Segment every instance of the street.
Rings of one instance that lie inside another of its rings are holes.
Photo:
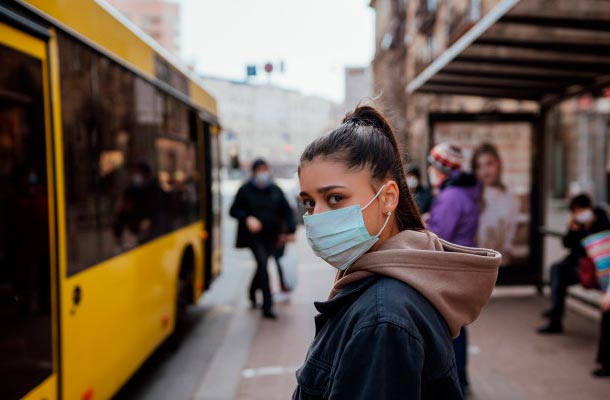
[[[363,348],[362,355],[378,354],[372,342],[384,343],[381,333],[359,346],[353,328],[368,318],[356,312],[357,325],[332,322],[325,331],[340,339],[335,356],[310,357],[330,383],[332,397],[339,397],[335,378],[342,362],[369,379],[379,371],[384,388],[396,388],[391,383],[433,382],[450,369],[454,353],[461,386],[469,400],[610,399],[610,32],[610,1],[592,0],[392,0],[287,2],[280,0],[226,2],[199,0],[0,0],[0,373],[0,399],[237,400],[289,400],[315,331],[315,301],[327,300],[338,269],[351,268],[347,282],[373,272],[411,281],[420,273],[442,274],[413,285],[440,313],[417,306],[422,320],[434,318],[433,334],[447,326],[453,332],[483,308],[452,352],[423,334],[424,372],[403,374],[384,358],[382,370],[363,357],[364,364],[345,362],[342,344]],[[478,259],[463,258],[463,274],[451,267],[454,250],[439,254],[413,246],[418,253],[379,253],[361,260],[363,272],[349,266],[375,242],[392,246],[403,239],[398,229],[429,230],[450,243],[493,250]],[[261,261],[276,244],[276,230],[293,238],[289,210],[272,181],[282,189],[300,224],[304,221],[299,172],[313,248],[324,260],[314,256],[301,224],[282,262],[295,267],[282,272],[273,258],[268,262],[269,289]],[[237,223],[228,210],[244,178],[252,181],[240,194],[234,213],[250,230],[237,241],[252,248],[236,249]],[[358,397],[387,398],[371,384]],[[387,298],[401,302],[409,296],[399,285]],[[249,297],[250,284],[264,291],[263,303]],[[384,312],[383,301],[365,301],[378,317]],[[404,356],[406,352],[384,342],[390,354]],[[477,263],[490,263],[486,273],[478,273]],[[353,389],[364,387],[352,372]],[[475,306],[466,291],[482,298]],[[440,367],[431,359],[440,352]]]
[[[326,298],[335,271],[314,257],[304,239],[304,229],[300,228],[297,242],[300,258],[298,287],[288,302],[277,302],[278,321],[260,319],[259,311],[250,310],[245,294],[254,265],[249,251],[232,249],[236,224],[231,218],[225,216],[223,233],[224,257],[223,274],[199,303],[190,309],[188,325],[176,350],[169,343],[158,350],[117,395],[117,399],[163,400],[170,399],[227,400],[288,399],[295,385],[294,373],[303,360],[314,331],[313,317],[315,313],[312,301]],[[590,378],[597,342],[598,322],[569,310],[566,322],[566,334],[548,337],[536,335],[535,328],[543,322],[538,316],[548,303],[530,288],[514,289],[499,288],[479,319],[470,327],[469,360],[471,399],[482,400],[495,399],[605,399],[610,388],[610,381]],[[224,205],[225,215],[232,199],[229,192],[237,186],[225,187]],[[271,260],[269,267],[272,283],[277,292],[277,277],[275,265]]]

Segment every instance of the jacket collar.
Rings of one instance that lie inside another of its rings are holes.
[[[379,279],[379,274],[365,279],[354,282],[341,290],[338,294],[328,301],[320,302],[314,302],[315,308],[322,314],[331,313],[337,310],[356,296],[364,291]]]
[[[462,187],[472,187],[477,186],[478,182],[476,178],[473,174],[465,172],[461,170],[455,170],[450,173],[448,178],[442,183],[441,188],[442,189],[453,186]]]

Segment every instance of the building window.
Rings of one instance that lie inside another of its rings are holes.
[[[418,8],[416,14],[418,23],[418,27],[419,31],[427,35],[431,35],[436,20],[437,8],[437,0],[420,0]]]

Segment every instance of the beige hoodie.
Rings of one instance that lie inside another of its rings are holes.
[[[474,321],[488,301],[495,284],[501,257],[499,253],[492,250],[472,248],[456,245],[440,239],[434,233],[411,231],[403,231],[384,242],[376,251],[365,254],[346,270],[338,273],[329,298],[334,297],[347,285],[375,274],[385,275],[404,282],[416,289],[433,304],[446,321],[454,338],[459,335],[460,328]]]

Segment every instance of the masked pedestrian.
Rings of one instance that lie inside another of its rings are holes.
[[[462,326],[473,321],[488,300],[495,282],[500,256],[497,252],[467,248],[451,244],[426,231],[408,187],[393,131],[380,113],[373,108],[364,106],[347,115],[340,126],[311,143],[301,156],[299,171],[301,198],[307,213],[304,218],[307,240],[315,254],[338,270],[328,301],[317,303],[316,334],[303,365],[297,372],[298,385],[292,399],[462,399],[451,343]]]
[[[239,188],[230,211],[230,215],[239,221],[236,248],[250,248],[256,261],[256,269],[250,285],[249,296],[252,308],[259,308],[257,292],[262,292],[262,311],[265,318],[275,319],[276,315],[273,311],[273,300],[271,292],[267,267],[269,257],[273,255],[276,249],[279,237],[283,228],[288,236],[285,240],[292,241],[290,237],[295,231],[294,217],[290,207],[281,189],[273,183],[269,166],[265,160],[259,159],[252,163],[252,178]]]

